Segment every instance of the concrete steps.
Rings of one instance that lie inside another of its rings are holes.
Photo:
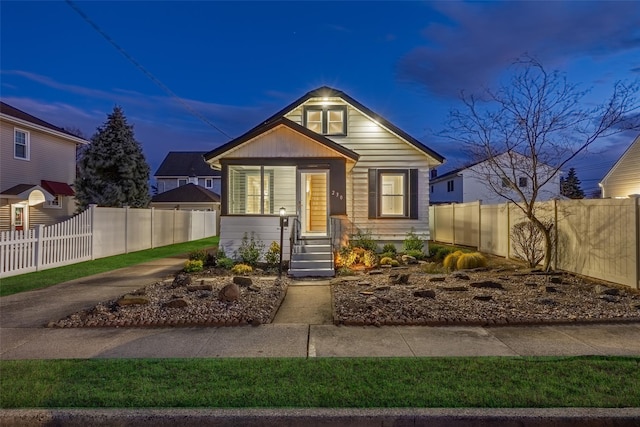
[[[293,277],[333,277],[335,273],[333,266],[333,253],[330,239],[301,239],[294,247],[292,252],[288,274]]]

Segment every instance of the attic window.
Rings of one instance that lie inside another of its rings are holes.
[[[347,135],[347,110],[345,105],[329,105],[327,106],[310,106],[304,107],[303,125],[314,132],[324,135],[335,136]]]

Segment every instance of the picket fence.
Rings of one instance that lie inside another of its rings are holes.
[[[79,262],[210,237],[216,235],[216,211],[191,211],[121,208],[105,208],[92,205],[85,211],[63,222],[48,226],[38,225],[34,228],[22,231],[0,231],[0,278],[67,265]]]
[[[557,241],[552,258],[552,266],[557,269],[604,280],[640,289],[640,197],[632,197],[624,199],[600,199],[539,202],[535,206],[539,217],[553,221],[557,232]],[[512,235],[512,226],[527,219],[515,204],[483,205],[479,201],[471,203],[429,206],[429,224],[431,241],[475,247],[482,252],[510,258],[516,257],[513,246]]]

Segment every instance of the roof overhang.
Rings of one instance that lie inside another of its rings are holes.
[[[56,195],[71,196],[75,196],[75,193],[69,184],[61,182],[42,180],[40,185],[51,194]]]
[[[30,206],[34,206],[45,202],[46,201],[53,201],[56,197],[40,186],[28,184],[19,184],[1,193],[0,192],[0,197],[8,199],[14,203],[26,202]]]
[[[231,156],[233,152],[243,147],[256,141],[259,137],[268,133],[279,127],[285,127],[323,146],[332,151],[338,156],[346,158],[348,163],[355,164],[359,158],[359,154],[335,142],[330,139],[292,121],[284,117],[279,117],[276,120],[265,122],[249,131],[243,135],[209,152],[204,155],[205,160],[215,169],[221,169],[220,158]]]

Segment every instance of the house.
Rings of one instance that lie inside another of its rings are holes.
[[[207,152],[169,152],[154,175],[157,185],[158,193],[162,193],[190,183],[198,185],[219,195],[221,185],[220,172],[212,169],[204,160],[204,155]]]
[[[494,204],[507,202],[507,197],[518,199],[518,194],[509,187],[516,184],[524,194],[530,194],[532,187],[531,167],[526,166],[529,160],[526,156],[511,152],[502,154],[496,157],[498,164],[502,164],[508,175],[512,175],[509,181],[504,180],[491,170],[488,161],[481,161],[448,172],[438,176],[436,170],[431,170],[430,199],[430,204],[457,203],[465,203],[481,200],[483,204]],[[560,185],[559,176],[555,176],[547,183],[541,187],[537,197],[539,201],[549,200],[560,196]],[[539,177],[547,173],[552,173],[555,169],[542,165],[537,172]]]
[[[166,209],[199,210],[220,210],[220,196],[213,192],[193,183],[189,183],[164,192],[152,197],[150,206],[155,208]]]
[[[26,230],[37,224],[47,225],[62,221],[72,216],[76,208],[72,186],[76,177],[76,146],[88,143],[88,141],[3,102],[0,102],[0,130],[1,140],[0,163],[0,230]]]
[[[205,159],[213,168],[221,171],[221,228],[220,245],[229,256],[238,249],[243,237],[251,232],[267,246],[280,239],[280,212],[289,219],[284,236],[283,259],[289,259],[291,254],[289,273],[294,276],[315,275],[333,275],[333,251],[346,242],[348,236],[358,232],[370,233],[379,243],[400,243],[411,229],[428,239],[429,169],[443,163],[443,157],[343,92],[329,87],[322,87],[309,92],[241,136],[206,154]]]
[[[634,194],[640,194],[640,135],[638,135],[621,157],[608,172],[599,184],[601,188],[602,198],[625,198]]]

